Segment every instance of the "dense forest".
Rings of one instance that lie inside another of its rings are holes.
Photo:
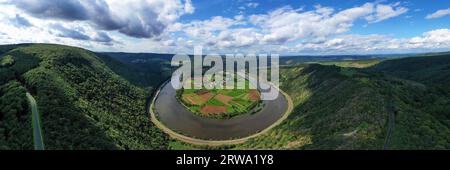
[[[57,45],[35,44],[2,47],[1,62],[0,108],[1,112],[0,127],[0,148],[11,149],[32,149],[32,140],[30,116],[28,108],[28,102],[25,97],[25,92],[28,91],[36,98],[42,119],[45,145],[47,149],[165,149],[167,145],[167,137],[150,123],[145,110],[145,104],[148,92],[130,83],[112,71],[106,64],[107,57],[100,58],[93,53],[82,49]]]
[[[270,133],[234,147],[238,149],[258,149],[265,148],[288,149],[450,149],[450,55],[444,53],[436,55],[411,57],[399,59],[387,60],[368,68],[349,68],[330,65],[308,64],[281,69],[282,87],[293,99],[296,106],[288,119]]]
[[[144,87],[150,90],[160,85],[161,83],[169,78],[173,69],[170,65],[171,60],[173,55],[164,54],[142,53],[99,53],[97,54],[105,63],[110,68],[116,73],[135,85],[140,87]]]
[[[219,149],[190,145],[171,139],[150,123],[145,107],[147,99],[156,87],[170,76],[171,71],[169,55],[159,54],[131,53],[96,53],[77,48],[58,45],[38,44],[0,45],[0,149],[33,149],[30,109],[24,92],[29,92],[36,98],[43,123],[43,132],[46,149]],[[290,95],[294,102],[294,110],[284,122],[267,133],[238,145],[220,147],[220,149],[450,149],[450,53],[441,53],[396,59],[385,59],[377,61],[370,58],[370,62],[342,63],[326,60],[327,64],[319,63],[305,63],[300,59],[292,65],[280,69],[281,88]],[[291,59],[282,59],[282,63],[289,65]],[[353,68],[359,65],[363,68]]]

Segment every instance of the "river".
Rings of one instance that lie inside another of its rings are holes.
[[[256,133],[268,127],[282,117],[287,109],[288,103],[284,95],[280,93],[275,100],[264,101],[264,107],[259,112],[252,114],[246,114],[223,120],[201,117],[194,114],[189,111],[182,105],[178,102],[175,96],[176,90],[172,87],[170,82],[167,82],[161,89],[154,103],[154,107],[159,120],[167,127],[175,131],[184,135],[200,139],[215,140],[227,140],[246,137]]]

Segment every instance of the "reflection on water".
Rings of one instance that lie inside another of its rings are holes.
[[[176,100],[175,95],[175,90],[169,82],[162,88],[155,102],[155,110],[158,115],[158,119],[169,128],[184,135],[203,139],[224,140],[245,137],[260,131],[266,128],[278,120],[285,112],[287,108],[287,101],[283,95],[279,95],[276,100],[264,101],[264,107],[260,112],[253,114],[247,114],[224,120],[206,118],[197,116],[189,111]]]

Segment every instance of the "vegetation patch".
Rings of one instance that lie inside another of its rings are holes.
[[[14,58],[10,55],[9,55],[2,57],[0,60],[0,66],[3,67],[9,66],[14,64]]]

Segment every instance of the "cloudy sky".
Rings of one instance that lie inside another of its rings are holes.
[[[316,1],[294,0],[266,0],[262,1],[252,0],[187,0],[0,0],[0,44],[25,43],[53,43],[71,45],[98,51],[148,52],[167,53],[193,53],[193,46],[203,46],[204,52],[209,53],[278,53],[283,55],[300,54],[366,54],[450,51],[450,0],[402,0],[398,1],[380,0],[371,1],[363,0]]]

